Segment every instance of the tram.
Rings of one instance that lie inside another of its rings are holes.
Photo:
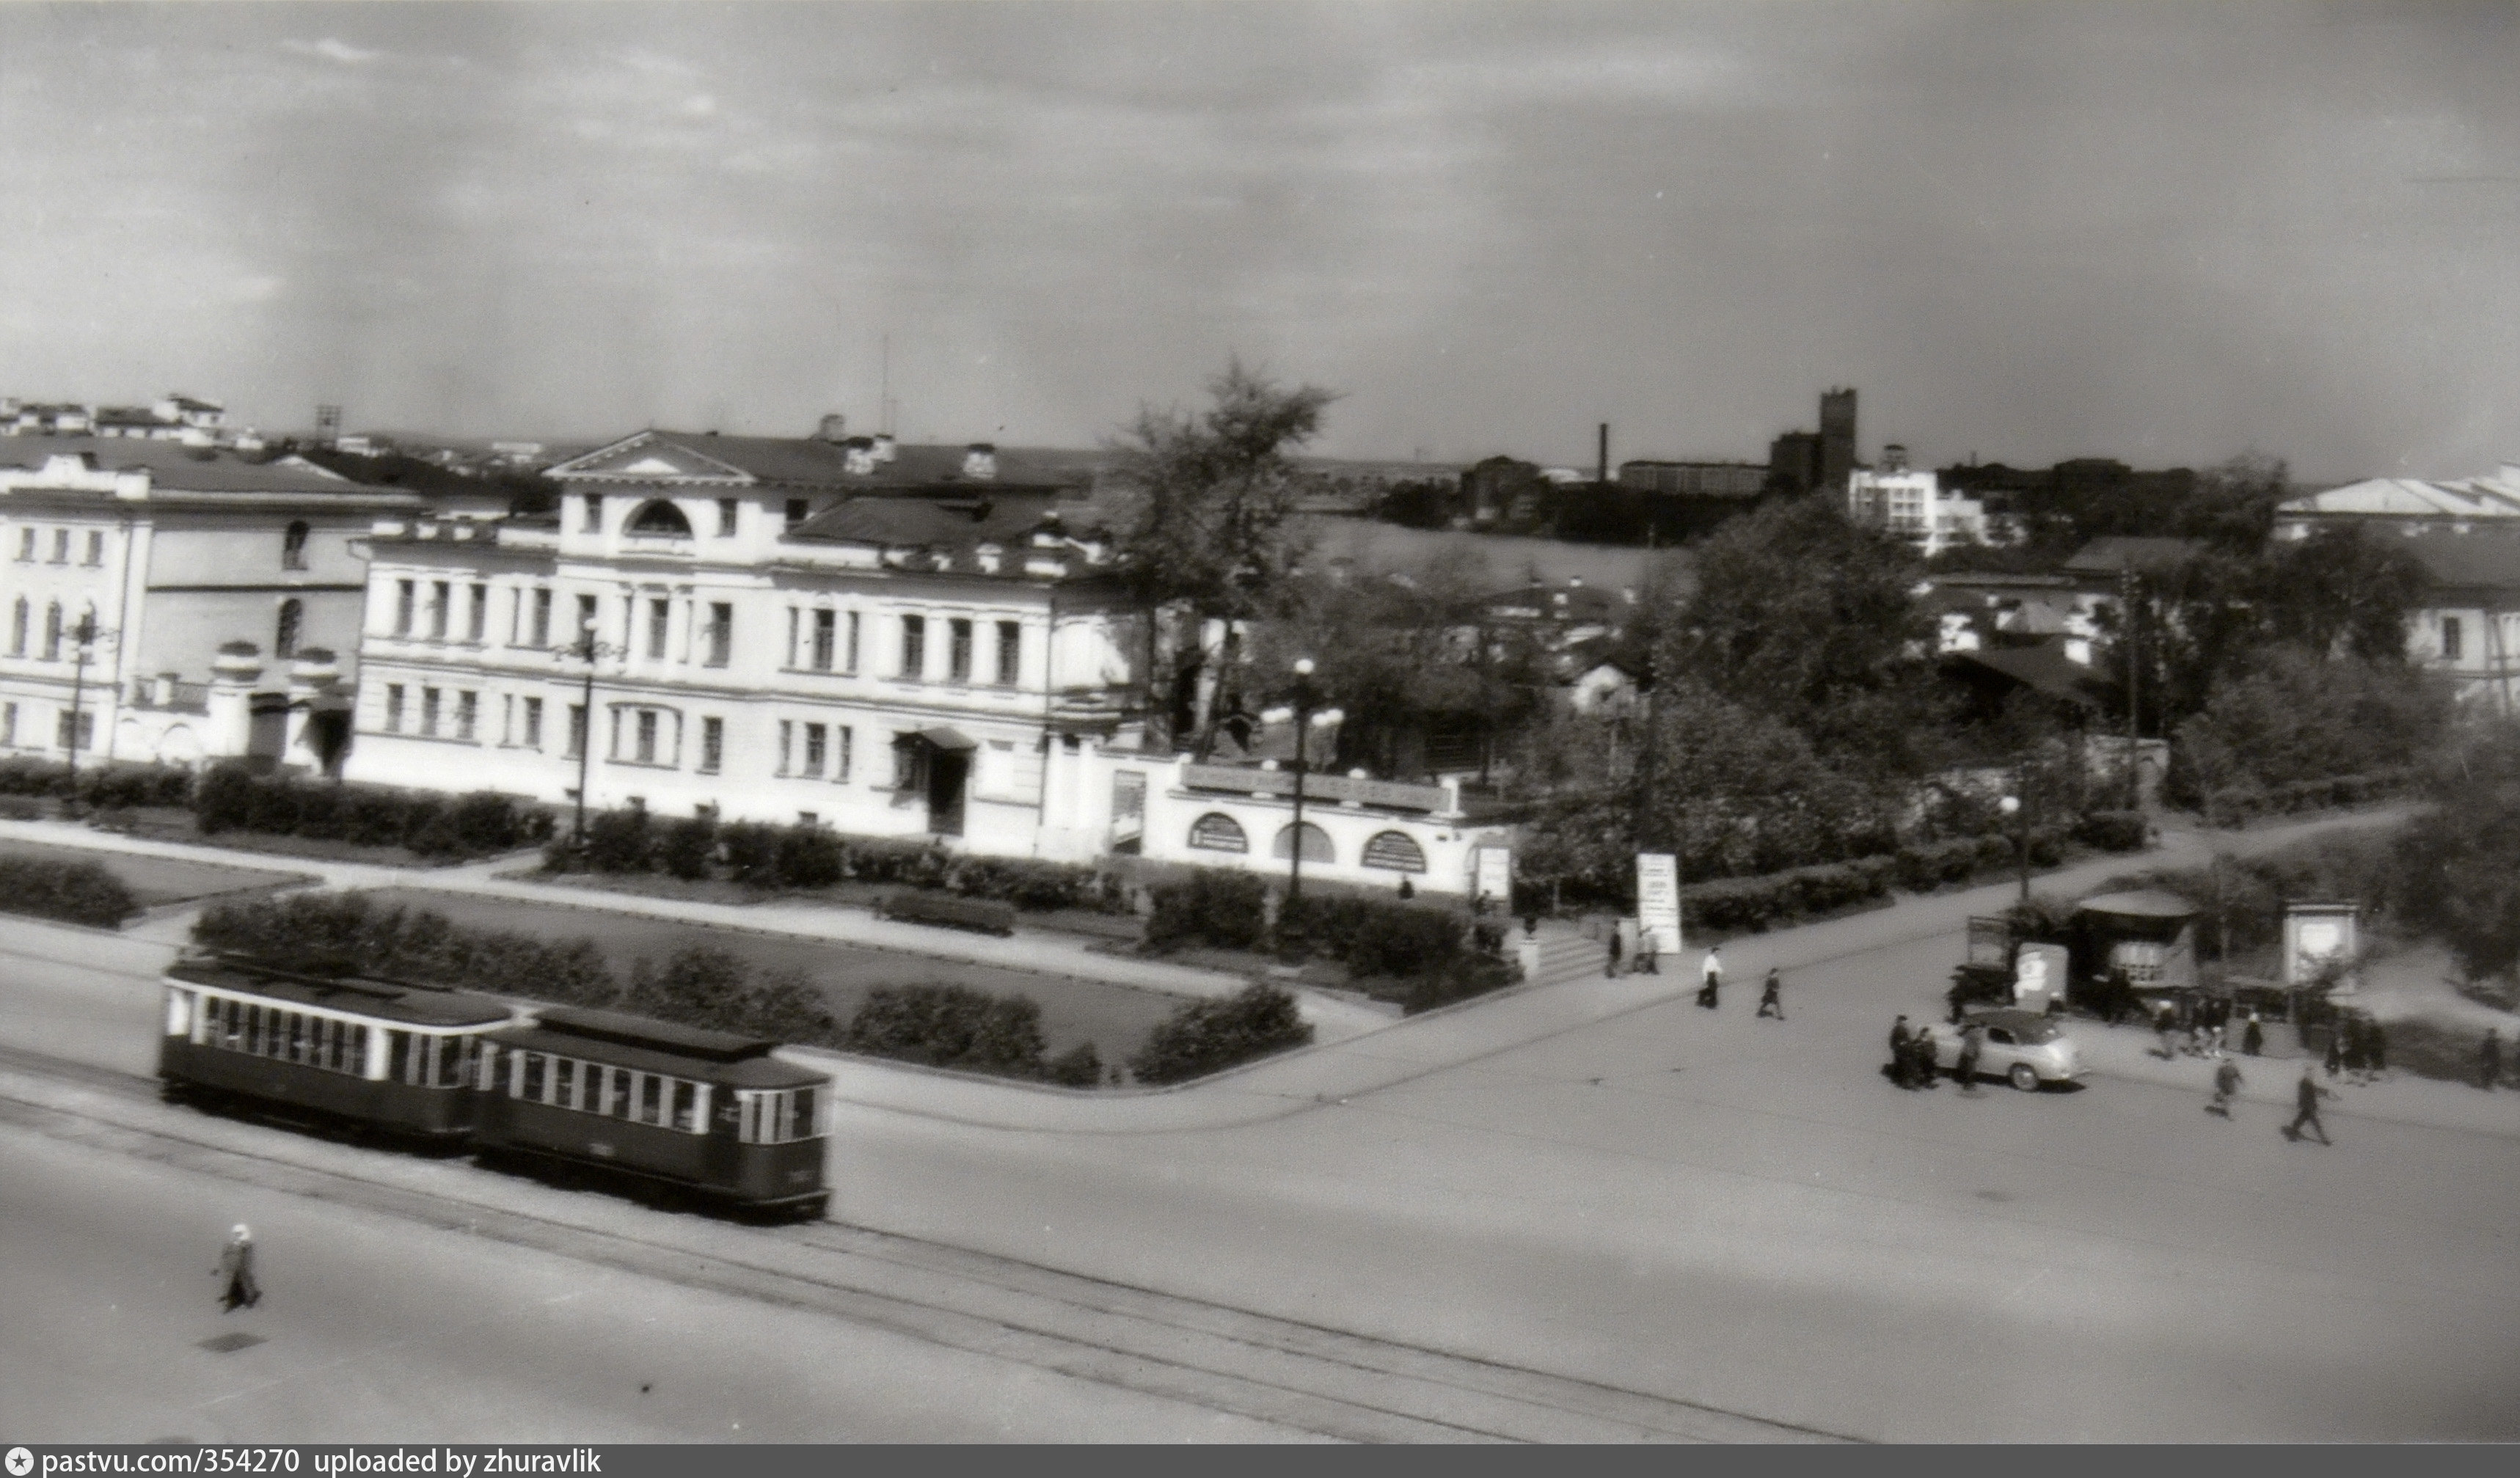
[[[774,1056],[776,1042],[595,1009],[554,1007],[488,1035],[476,1082],[482,1101],[475,1118],[474,1143],[485,1155],[587,1166],[698,1194],[733,1208],[818,1218],[826,1211],[824,1119],[829,1079]]]
[[[471,1088],[486,1035],[516,1019],[511,1007],[487,995],[399,982],[297,973],[229,956],[181,958],[164,975],[164,1023],[158,1073],[171,1096],[250,1100],[309,1112],[419,1141],[460,1143],[469,1139],[477,1102]]]

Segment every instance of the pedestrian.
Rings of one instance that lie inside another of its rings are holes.
[[[1785,1019],[1782,1011],[1780,995],[1781,981],[1779,969],[1772,966],[1766,975],[1756,1016],[1764,1018],[1772,1015],[1780,1022]]]
[[[2167,1001],[2157,1004],[2154,1016],[2154,1027],[2159,1042],[2158,1054],[2165,1060],[2175,1059],[2176,1053],[2173,1043],[2173,1034],[2176,1028],[2175,1010]]]
[[[2107,1023],[2113,1027],[2121,1022],[2134,1004],[2134,990],[2130,974],[2123,964],[2113,964],[2108,972],[2107,981],[2108,1004],[2106,1009]]]
[[[1700,1007],[1711,1010],[1718,1008],[1723,970],[1718,948],[1710,947],[1706,953],[1702,966],[1702,984],[1697,1003]]]
[[[232,1228],[227,1243],[222,1247],[218,1267],[212,1271],[222,1279],[223,1291],[221,1302],[223,1312],[231,1312],[240,1307],[251,1307],[259,1303],[260,1291],[253,1276],[253,1245],[249,1228],[243,1223]]]
[[[1912,1057],[1910,1049],[1910,1030],[1907,1016],[1898,1015],[1888,1037],[1891,1055],[1890,1071],[1894,1081],[1903,1089],[1912,1088]]]
[[[1614,918],[1610,922],[1605,963],[1603,968],[1604,978],[1614,978],[1618,975],[1623,952],[1623,945],[1619,921]]]
[[[2332,1092],[2317,1081],[2315,1070],[2311,1064],[2305,1063],[2296,1094],[2297,1109],[2296,1117],[2283,1131],[2287,1138],[2298,1142],[2305,1126],[2318,1131],[2319,1142],[2325,1145],[2331,1143],[2319,1118],[2318,1106],[2320,1097],[2332,1096]]]
[[[1982,1053],[1982,1026],[1971,1024],[1963,1030],[1957,1058],[1956,1075],[1963,1093],[1975,1095],[1977,1069]]]
[[[2384,1026],[2375,1018],[2369,1022],[2365,1039],[2365,1055],[2370,1077],[2375,1081],[2384,1075],[2386,1070],[2386,1036]]]
[[[2207,1110],[2231,1120],[2231,1104],[2244,1080],[2236,1064],[2227,1059],[2218,1067],[2215,1078],[2215,1093]]]
[[[2480,1048],[2480,1088],[2492,1092],[2498,1085],[2502,1074],[2502,1045],[2497,1029],[2489,1027]]]
[[[1658,975],[1658,930],[1651,927],[1640,926],[1638,958],[1636,967],[1637,973]]]
[[[2242,1051],[2246,1054],[2254,1057],[2260,1055],[2264,1045],[2264,1033],[2259,1012],[2253,1008],[2249,1013],[2242,1039]]]

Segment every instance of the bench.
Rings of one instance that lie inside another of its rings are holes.
[[[1014,932],[1015,909],[1008,903],[963,897],[939,892],[905,890],[886,895],[878,909],[879,917],[895,920],[969,929],[1006,936]]]

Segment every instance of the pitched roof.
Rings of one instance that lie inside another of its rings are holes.
[[[0,467],[40,471],[53,457],[85,455],[101,470],[148,470],[155,489],[173,491],[233,492],[312,492],[344,495],[372,495],[374,491],[291,455],[257,463],[230,451],[188,447],[177,442],[117,437],[59,436],[27,438],[0,437]]]
[[[1019,492],[950,501],[892,496],[855,497],[803,522],[787,534],[789,539],[871,544],[892,547],[965,548],[985,542],[1010,543],[1029,533],[1052,508],[1055,498],[1036,492]]]
[[[2373,478],[2288,500],[2277,507],[2278,515],[2401,516],[2474,518],[2520,517],[2520,482],[2507,475],[2443,481],[2392,477]]]
[[[2496,531],[2459,535],[2440,535],[2390,541],[2422,564],[2433,587],[2520,590],[2520,533]]]
[[[2068,573],[2094,574],[2115,574],[2128,568],[2142,573],[2159,573],[2176,567],[2207,549],[2202,540],[2150,536],[2104,536],[2088,542],[2062,566]]]
[[[982,480],[965,474],[970,447],[956,445],[897,445],[893,458],[863,472],[850,472],[848,446],[820,438],[785,438],[694,433],[652,428],[548,470],[554,478],[638,476],[648,459],[628,455],[639,451],[663,454],[655,475],[707,475],[711,468],[747,481],[781,487],[902,491],[941,487],[1033,489],[1090,486],[1093,467],[1092,455],[1052,449],[995,448],[996,477]],[[675,451],[699,460],[698,464],[685,462]]]
[[[2090,669],[2066,658],[2054,643],[2042,643],[2035,646],[1965,650],[1952,653],[1947,660],[1991,670],[2049,697],[2096,709],[2098,700],[2088,691],[2092,676]]]

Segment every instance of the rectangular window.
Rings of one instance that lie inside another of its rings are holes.
[[[788,608],[787,648],[783,665],[793,669],[798,663],[800,611],[792,605]]]
[[[919,681],[923,677],[925,629],[923,616],[911,615],[902,617],[902,639],[900,675],[904,680]]]
[[[517,743],[516,726],[517,698],[512,694],[503,695],[502,714],[502,729],[500,742],[502,746],[513,746]]]
[[[667,653],[670,619],[670,602],[662,599],[654,599],[650,602],[648,655],[652,659],[663,659]]]
[[[850,780],[853,763],[853,727],[839,726],[836,731],[837,745],[833,780],[844,784]]]
[[[396,599],[393,633],[397,637],[409,637],[413,631],[416,585],[413,580],[404,579],[396,581]]]
[[[70,531],[65,528],[54,530],[54,536],[51,562],[57,564],[68,564],[69,556]]]
[[[400,733],[403,727],[405,707],[405,686],[400,684],[387,684],[386,693],[384,726],[387,733]]]
[[[17,742],[17,736],[19,705],[13,701],[0,706],[0,745],[15,746]]]
[[[598,493],[587,493],[583,499],[583,527],[586,532],[599,534],[602,530],[603,515],[603,496]]]
[[[547,649],[550,645],[550,631],[553,598],[553,592],[547,588],[536,588],[533,593],[531,646],[537,649]]]
[[[29,603],[22,597],[15,605],[12,627],[12,642],[10,655],[15,656],[23,656],[26,649],[30,616]]]
[[[671,1128],[686,1133],[703,1133],[705,1128],[697,1121],[698,1085],[688,1080],[675,1080],[673,1084]]]
[[[31,562],[36,557],[37,531],[31,527],[22,528],[18,558],[21,561]]]
[[[44,659],[48,661],[59,661],[65,633],[62,608],[58,603],[49,605],[47,610]]]
[[[645,764],[656,763],[659,714],[652,710],[641,710],[637,715],[635,751],[638,762]]]
[[[804,499],[788,499],[785,505],[785,523],[790,530],[805,521],[809,514],[809,502]]]
[[[535,697],[526,697],[523,702],[524,718],[523,744],[527,747],[540,749],[542,741],[543,699]]]
[[[431,581],[429,612],[429,636],[431,640],[443,641],[448,633],[452,589],[450,581]]]
[[[836,612],[827,608],[814,610],[811,664],[815,670],[827,672],[832,670],[836,646]]]
[[[69,710],[62,710],[58,716],[57,727],[57,745],[65,749],[75,748],[83,750],[92,748],[95,717],[94,712],[82,710],[73,715]]]
[[[1018,622],[1001,620],[997,625],[996,683],[1002,686],[1014,686],[1018,680],[1021,639],[1021,628]]]
[[[93,567],[103,564],[104,537],[102,531],[90,531],[86,536],[84,564]]]
[[[722,538],[734,537],[737,532],[740,501],[732,498],[717,499],[718,522],[717,534]]]
[[[591,595],[579,595],[577,599],[577,626],[568,636],[573,645],[598,623],[598,598]]]
[[[949,681],[966,684],[971,679],[973,637],[972,623],[969,619],[954,618],[949,621]]]
[[[662,1122],[662,1090],[665,1079],[656,1074],[641,1074],[639,1087],[640,1092],[637,1121],[643,1124],[657,1125]]]
[[[2463,635],[2461,619],[2455,617],[2444,616],[2441,621],[2441,651],[2444,659],[2454,662],[2460,659],[2463,653]]]
[[[562,1106],[574,1106],[577,1093],[576,1072],[577,1064],[574,1059],[556,1058],[554,1062],[554,1102]]]
[[[702,722],[702,742],[699,769],[701,773],[714,774],[720,771],[723,758],[724,722],[719,717],[703,717]]]
[[[587,709],[584,704],[569,704],[568,709],[568,739],[564,757],[577,758],[585,753],[589,738]]]
[[[792,750],[793,721],[782,720],[779,725],[779,748],[777,773],[784,776],[790,772],[790,757]]]
[[[423,687],[422,694],[421,732],[425,737],[434,737],[438,734],[442,695],[442,690],[432,687]]]
[[[828,736],[827,726],[820,723],[806,723],[804,727],[805,749],[802,773],[810,777],[820,777],[823,773],[827,755]]]
[[[707,654],[704,665],[722,668],[728,666],[731,659],[733,606],[731,603],[711,603],[707,636]]]
[[[473,691],[459,691],[457,697],[457,738],[466,740],[474,740],[476,731],[478,711],[478,694]]]
[[[519,1097],[528,1101],[541,1102],[545,1097],[547,1057],[544,1053],[528,1052],[522,1056],[522,1082]]]
[[[468,640],[475,645],[485,642],[489,592],[487,584],[474,583],[471,588],[468,627]]]

